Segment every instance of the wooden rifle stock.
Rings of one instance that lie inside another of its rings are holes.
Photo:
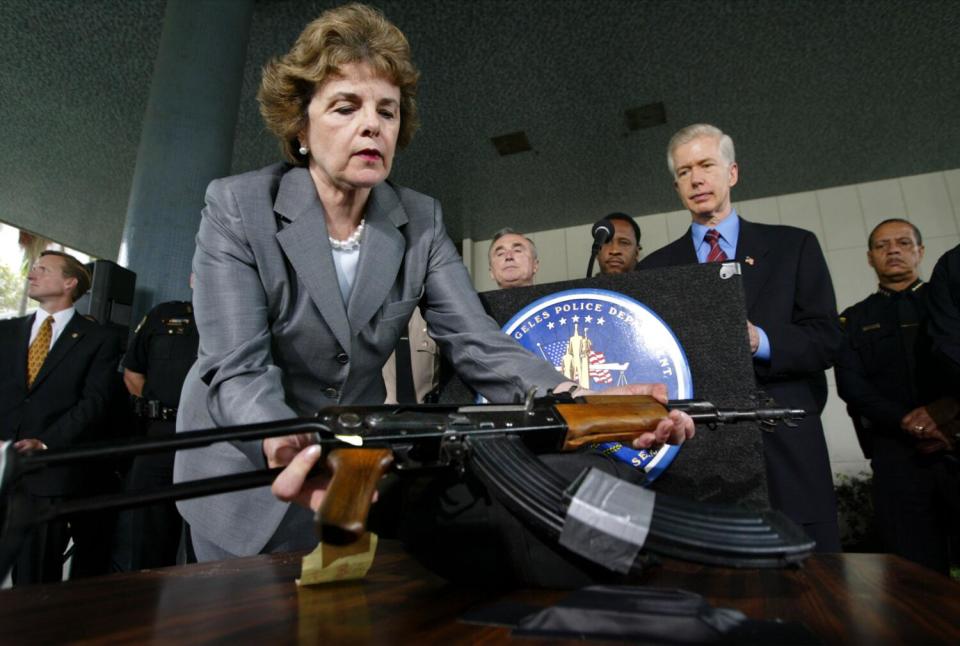
[[[393,463],[393,452],[387,448],[338,448],[331,452],[326,462],[331,472],[330,481],[326,494],[316,515],[317,526],[321,541],[336,545],[342,545],[352,543],[360,538],[366,530],[366,522],[377,484]]]

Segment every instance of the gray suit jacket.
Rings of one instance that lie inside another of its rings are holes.
[[[373,189],[369,199],[355,287],[346,305],[339,290],[322,208],[308,170],[279,164],[261,170],[212,182],[208,188],[193,264],[195,283],[193,300],[200,339],[198,359],[185,381],[178,418],[178,430],[261,422],[310,415],[329,404],[382,403],[386,394],[380,371],[417,304],[423,299],[429,332],[465,381],[492,401],[511,401],[531,387],[550,388],[564,380],[560,374],[507,337],[483,310],[456,249],[445,232],[439,203],[430,197],[385,182]],[[213,556],[246,555],[301,546],[317,539],[302,535],[310,514],[275,500],[267,488],[178,503],[194,534],[222,549]],[[247,471],[266,466],[260,442],[224,444],[178,453],[175,472],[176,481]]]

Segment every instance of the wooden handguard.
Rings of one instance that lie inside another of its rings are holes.
[[[667,410],[661,403],[649,396],[614,396],[592,395],[585,398],[587,404],[557,404],[555,408],[566,422],[569,428],[563,448],[564,451],[575,450],[586,444],[615,441],[629,445],[635,437],[641,433],[654,430],[661,419],[667,416]]]
[[[330,453],[327,463],[332,473],[329,486],[316,516],[318,532],[322,542],[334,545],[345,545],[356,541],[364,534],[369,511],[378,482],[393,462],[393,454],[389,448],[339,448]]]

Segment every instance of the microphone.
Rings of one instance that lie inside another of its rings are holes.
[[[613,222],[610,219],[605,217],[595,223],[592,228],[591,233],[593,237],[593,243],[587,269],[586,278],[592,277],[594,262],[602,246],[608,242],[613,236],[615,229]]]
[[[613,235],[615,229],[612,221],[607,218],[603,218],[595,223],[592,228],[591,233],[594,239],[593,247],[596,251],[610,240]]]

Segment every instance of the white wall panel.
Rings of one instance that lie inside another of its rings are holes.
[[[810,191],[785,195],[777,198],[781,224],[807,229],[816,235],[822,249],[826,249],[825,237],[820,215],[819,206],[815,192]]]
[[[746,219],[752,222],[777,225],[782,223],[779,211],[779,207],[776,196],[767,198],[755,199],[737,203],[736,208],[739,214]]]
[[[474,275],[474,262],[475,258],[474,243],[471,238],[464,238],[461,243],[463,261],[471,277]]]
[[[834,286],[839,312],[862,299],[877,289],[877,280],[875,274],[866,261],[866,246],[859,249],[844,249],[827,251],[826,256]]]
[[[960,229],[960,169],[955,169],[943,173],[948,193],[952,206],[956,224]]]
[[[958,234],[957,222],[952,215],[953,208],[951,204],[943,174],[939,172],[903,178],[900,181],[904,194],[910,221],[919,227],[925,238]]]
[[[591,235],[592,223],[563,229],[566,238],[567,270],[567,279],[573,279],[585,277],[592,244],[592,239]],[[595,275],[598,269],[594,266]]]
[[[845,186],[816,191],[821,218],[821,222],[824,229],[826,249],[841,249],[864,246],[866,235],[862,213],[856,187],[852,186]]]
[[[491,240],[487,239],[473,243],[472,276],[474,286],[479,292],[492,290],[497,288],[496,284],[489,275],[489,266],[487,254]]]
[[[666,219],[664,214],[653,214],[655,215],[643,216],[636,219],[641,229],[641,245],[643,249],[640,254],[641,259],[656,250],[664,246],[673,239],[669,236]]]
[[[906,218],[907,210],[899,181],[894,179],[861,184],[857,186],[867,234],[881,221],[891,218]]]
[[[533,233],[529,236],[534,242],[537,248],[540,261],[539,269],[535,279],[535,284],[544,284],[566,280],[567,276],[566,249],[566,235],[562,229]]]
[[[667,224],[667,228],[669,236],[668,242],[672,241],[684,235],[689,229],[691,222],[691,216],[689,211],[685,210],[678,210],[665,213],[664,216]]]

